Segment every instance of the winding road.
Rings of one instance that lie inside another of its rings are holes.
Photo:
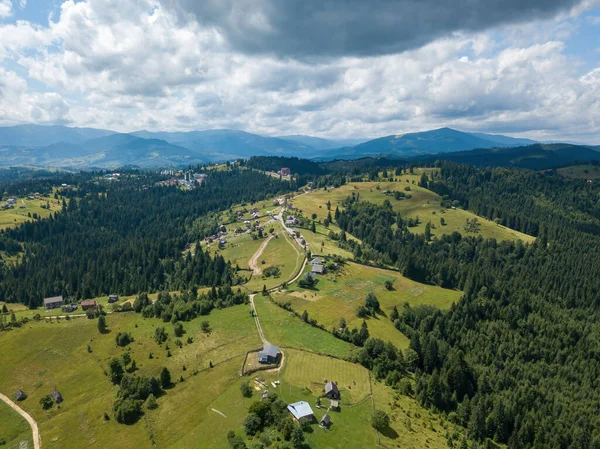
[[[41,440],[37,423],[31,416],[10,399],[6,396],[0,393],[0,399],[25,419],[29,424],[32,430],[33,438],[34,449],[42,449]]]

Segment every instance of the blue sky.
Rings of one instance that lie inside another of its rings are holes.
[[[255,0],[251,10],[243,0],[138,0],[131,3],[113,0],[61,1],[39,0],[0,0],[0,125],[31,123],[100,127],[122,131],[233,128],[268,134],[308,134],[334,138],[371,137],[449,126],[468,131],[492,132],[548,140],[566,140],[600,144],[600,35],[600,0],[458,0],[451,4],[443,0],[404,1],[376,0],[367,4],[358,0],[334,0],[325,4],[316,0]]]

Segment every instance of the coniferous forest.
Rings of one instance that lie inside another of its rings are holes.
[[[89,298],[115,293],[126,295],[167,289],[181,291],[200,286],[234,285],[237,281],[235,270],[221,257],[212,258],[201,250],[184,255],[185,246],[205,237],[202,232],[215,232],[218,223],[212,223],[212,229],[197,225],[199,218],[237,203],[257,201],[288,190],[291,185],[249,170],[212,171],[208,180],[196,189],[185,191],[177,187],[154,187],[157,176],[151,173],[139,173],[112,183],[97,182],[97,178],[88,174],[70,179],[74,188],[63,191],[62,212],[53,214],[49,219],[25,223],[17,228],[6,230],[0,236],[0,248],[14,252],[23,251],[20,262],[4,264],[0,277],[0,300],[23,303],[32,307],[40,305],[44,297],[60,295],[74,299]],[[52,181],[44,180],[37,185],[32,181],[25,181],[28,192],[52,189]],[[10,186],[5,190],[20,191],[18,186]],[[64,181],[58,178],[53,184],[60,186]]]
[[[434,179],[422,179],[431,189],[460,202],[474,211],[512,227],[537,236],[535,243],[528,245],[462,236],[457,233],[428,241],[426,237],[412,235],[402,217],[393,211],[389,203],[378,206],[349,198],[338,218],[339,227],[363,240],[363,248],[355,248],[355,257],[376,257],[383,263],[394,265],[408,277],[420,281],[463,290],[464,297],[446,313],[429,308],[399,310],[395,322],[396,327],[411,338],[412,363],[418,377],[415,393],[422,405],[449,413],[450,419],[465,426],[476,441],[491,438],[512,448],[584,449],[600,447],[600,434],[598,429],[600,358],[600,260],[599,211],[600,190],[597,185],[563,178],[552,172],[545,173],[493,168],[480,169],[446,163]],[[381,343],[367,342],[361,354],[361,362],[392,384],[400,380],[397,371],[405,368]]]
[[[503,168],[481,168],[445,162],[437,164],[440,170],[423,176],[419,184],[440,194],[443,201],[452,202],[503,225],[537,237],[533,244],[454,234],[439,236],[413,234],[409,219],[394,210],[388,200],[379,205],[361,201],[357,194],[347,198],[333,219],[341,229],[340,244],[353,252],[355,261],[393,267],[412,280],[463,291],[464,296],[445,313],[433,307],[403,307],[390,315],[396,328],[410,338],[410,349],[403,351],[372,337],[363,342],[356,359],[389,385],[416,398],[425,407],[447,414],[448,419],[465,427],[471,440],[484,441],[489,438],[512,449],[577,449],[600,448],[600,392],[600,185],[565,178],[552,171],[540,172]],[[4,262],[0,282],[0,300],[38,306],[43,297],[61,294],[80,300],[116,292],[129,295],[147,291],[191,291],[200,286],[222,287],[205,296],[207,304],[222,297],[237,303],[245,299],[230,289],[239,282],[235,270],[221,257],[213,258],[200,250],[186,253],[184,248],[216,230],[215,213],[236,204],[264,199],[296,189],[298,184],[263,175],[255,170],[235,169],[226,171],[211,171],[207,182],[197,189],[185,191],[175,187],[154,187],[158,175],[138,172],[115,183],[98,182],[93,174],[69,175],[74,188],[63,192],[62,212],[0,233],[0,251],[20,258],[15,263]],[[371,179],[378,174],[371,163],[337,171],[331,164],[324,174],[309,173],[300,183],[311,182],[314,188],[341,185],[364,174]],[[183,307],[187,300],[172,301],[165,292],[154,305],[137,298],[139,312],[168,319],[174,312],[190,319],[204,310]],[[6,191],[25,193],[37,190],[50,192],[63,181],[59,178],[18,181],[4,187]],[[416,379],[414,390],[405,379],[413,373]],[[362,243],[345,238],[346,232],[360,239]]]

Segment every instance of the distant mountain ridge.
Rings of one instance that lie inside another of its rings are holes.
[[[119,133],[108,130],[89,128],[73,128],[62,126],[18,125],[9,127],[0,127],[0,166],[34,166],[85,169],[92,168],[112,168],[126,165],[145,168],[176,167],[256,156],[292,156],[320,161],[339,159],[355,159],[367,157],[385,157],[394,159],[406,159],[481,149],[504,149],[537,143],[531,140],[491,134],[468,133],[448,128],[443,128],[422,132],[391,135],[370,140],[358,139],[327,139],[303,135],[271,137],[235,130],[223,129],[183,132],[152,132],[143,130],[130,133]],[[492,152],[485,157],[492,158]]]

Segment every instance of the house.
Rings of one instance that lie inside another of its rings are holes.
[[[222,248],[224,247],[227,242],[226,239],[220,239],[219,242],[219,247]]]
[[[278,347],[271,345],[265,345],[262,351],[259,351],[258,355],[258,359],[259,363],[264,364],[276,363],[279,353]]]
[[[97,304],[95,300],[87,300],[81,302],[81,306],[82,310],[95,309],[97,306]]]
[[[331,424],[331,420],[329,414],[326,413],[321,419],[320,422],[320,426],[324,428],[329,428],[329,427]]]
[[[319,264],[313,264],[311,268],[311,272],[314,273],[319,274],[323,274],[325,270],[324,266]]]
[[[109,296],[108,302],[109,304],[114,303],[118,301],[118,295],[113,294]]]
[[[312,265],[322,265],[322,259],[318,257],[315,258],[310,261],[311,266]]]
[[[336,411],[340,411],[340,405],[338,400],[331,400],[330,403],[330,410]]]
[[[284,167],[282,168],[281,168],[280,172],[282,176],[289,176],[291,172],[290,173],[290,168]]]
[[[287,406],[288,411],[292,414],[294,420],[298,421],[303,418],[307,419],[309,421],[313,420],[314,413],[312,409],[309,404],[305,401],[301,401],[294,403]]]
[[[62,396],[59,391],[55,388],[51,391],[50,395],[58,405],[59,404],[64,400]]]
[[[43,303],[44,301],[44,306],[46,311],[57,308],[61,307],[63,304],[63,297],[61,296],[58,296],[54,297],[44,298]]]
[[[15,398],[17,402],[25,400],[27,397],[27,395],[20,389],[16,392],[15,397]]]
[[[340,398],[340,394],[337,385],[333,382],[329,381],[325,386],[325,392],[324,396],[330,399],[338,399]]]

